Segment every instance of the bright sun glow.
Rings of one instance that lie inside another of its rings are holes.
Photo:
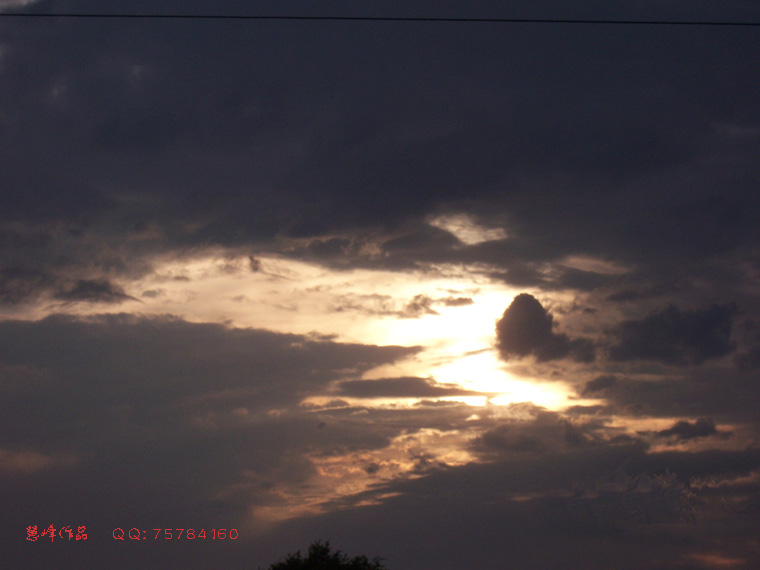
[[[516,379],[505,371],[494,350],[489,350],[463,356],[454,359],[450,362],[432,370],[433,376],[440,382],[454,382],[470,390],[497,394],[490,398],[482,398],[480,402],[474,398],[462,401],[476,405],[483,405],[487,403],[499,405],[522,402],[531,402],[550,409],[556,409],[566,404],[570,391],[562,385],[551,383],[542,384]]]
[[[261,258],[252,263],[247,256],[229,257],[212,250],[204,256],[190,259],[172,259],[159,263],[155,271],[140,281],[131,283],[127,293],[136,300],[114,305],[101,304],[49,305],[48,310],[79,314],[132,311],[148,315],[172,314],[193,322],[216,322],[238,327],[262,328],[278,332],[305,334],[315,332],[331,335],[338,341],[383,345],[421,346],[425,349],[408,359],[368,371],[362,379],[373,379],[406,376],[424,377],[488,395],[450,398],[477,406],[529,401],[553,410],[567,404],[569,390],[559,383],[540,383],[514,377],[507,372],[493,347],[495,323],[517,292],[461,266],[402,272],[368,270],[332,271],[319,266],[275,257]]]

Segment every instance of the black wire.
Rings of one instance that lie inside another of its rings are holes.
[[[8,12],[0,13],[0,17],[17,18],[63,18],[94,19],[149,19],[200,20],[273,20],[296,21],[346,21],[389,22],[429,22],[539,24],[588,25],[634,25],[657,26],[699,26],[722,27],[760,27],[760,22],[708,21],[649,20],[564,19],[538,18],[483,18],[461,17],[394,17],[372,16],[315,16],[311,15],[299,16],[272,15],[178,14],[154,14],[140,13],[136,14],[122,13],[117,14],[99,13],[19,13]]]

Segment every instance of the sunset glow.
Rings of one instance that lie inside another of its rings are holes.
[[[361,570],[604,570],[760,569],[760,159],[760,52],[757,48],[760,4],[688,2],[563,5],[556,3],[382,3],[369,10],[359,3],[145,2],[62,0],[0,0],[0,526],[0,569],[280,570],[317,541],[368,561]]]

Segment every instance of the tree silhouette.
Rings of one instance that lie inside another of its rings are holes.
[[[371,561],[365,556],[357,556],[351,559],[339,550],[331,551],[329,541],[324,542],[316,541],[309,546],[308,555],[304,558],[299,551],[289,554],[282,560],[270,565],[268,570],[385,570],[380,558],[376,557]]]

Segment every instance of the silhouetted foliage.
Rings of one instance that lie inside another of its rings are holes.
[[[351,559],[339,550],[331,551],[329,541],[324,542],[318,541],[311,544],[308,551],[308,555],[304,558],[299,551],[289,554],[281,561],[271,564],[268,570],[384,570],[384,566],[381,562],[381,558],[376,557],[371,561],[365,556],[357,556]]]

